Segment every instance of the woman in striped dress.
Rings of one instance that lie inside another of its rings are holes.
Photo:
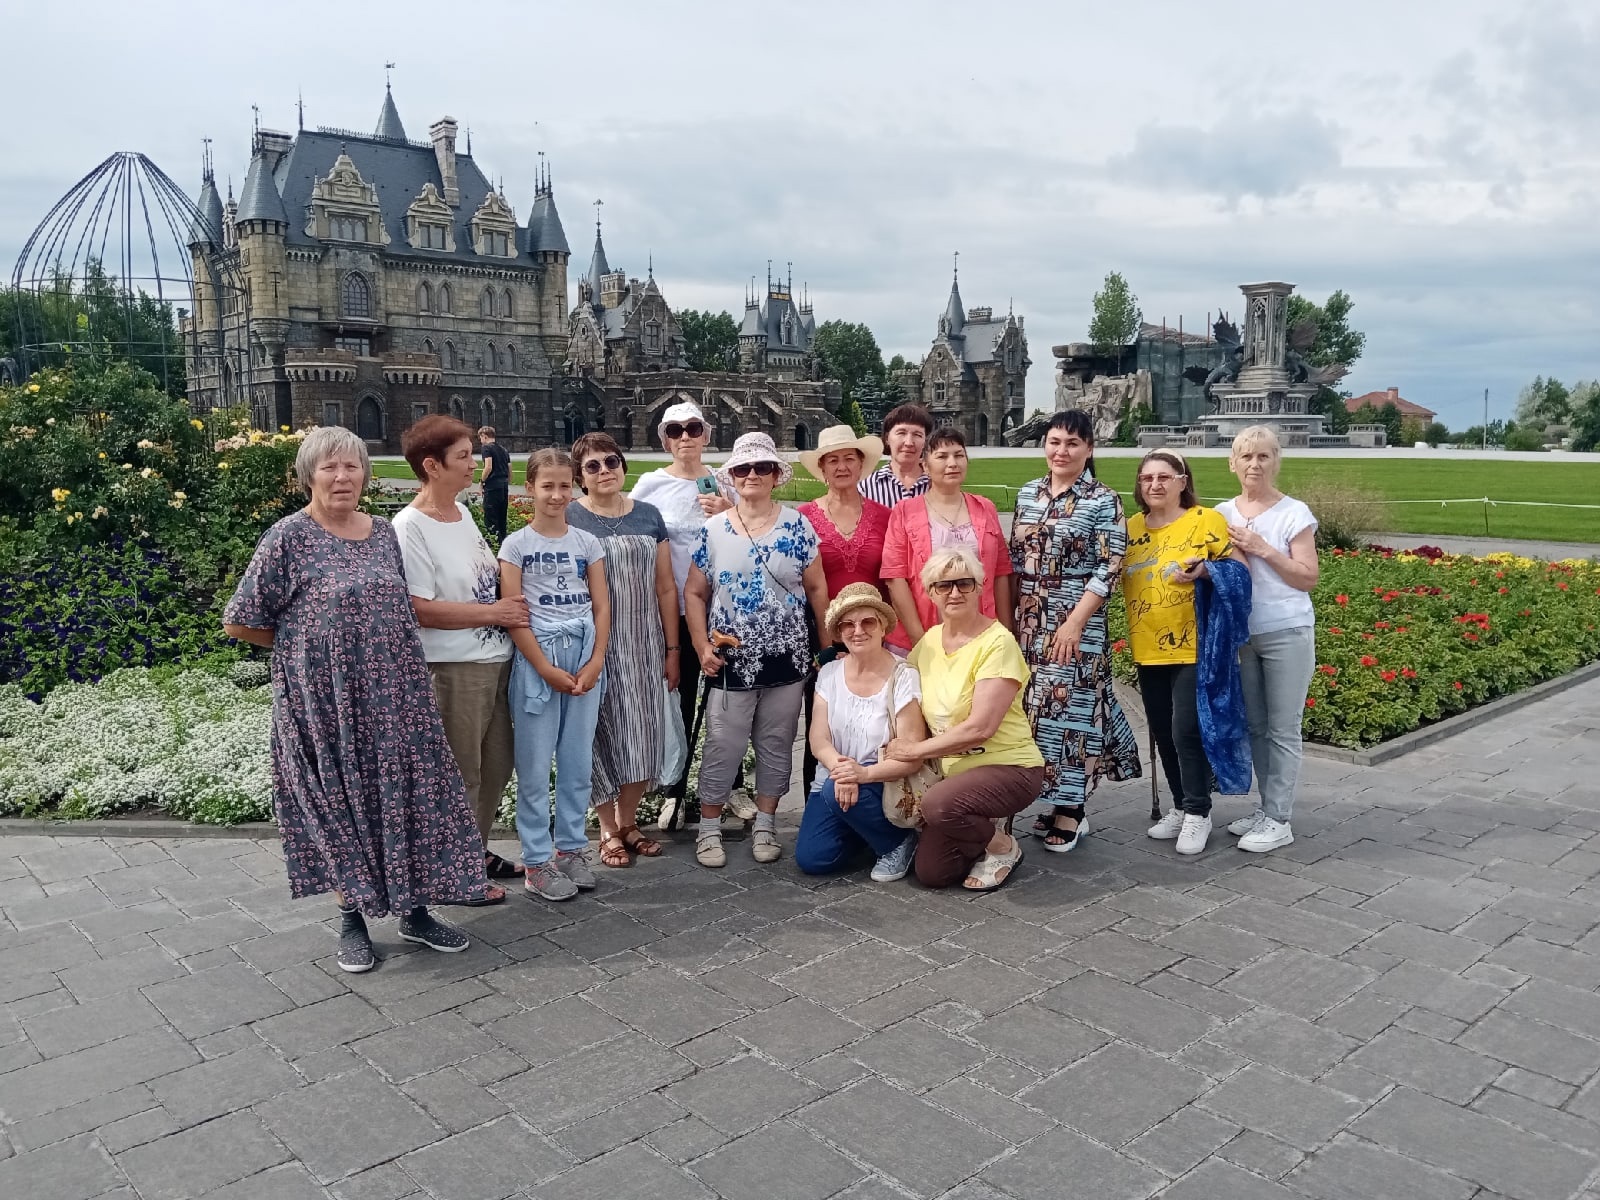
[[[605,664],[607,681],[594,744],[593,797],[601,829],[600,862],[607,867],[631,867],[630,853],[652,857],[661,854],[661,845],[639,832],[636,808],[662,767],[665,745],[660,683],[664,675],[668,689],[677,688],[679,663],[677,586],[672,571],[667,529],[659,509],[622,494],[628,465],[616,442],[604,432],[580,437],[572,447],[572,462],[584,495],[568,507],[567,522],[600,538],[605,544],[612,622]]]

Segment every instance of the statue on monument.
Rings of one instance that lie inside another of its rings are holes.
[[[1206,367],[1197,365],[1186,368],[1183,373],[1185,378],[1202,386],[1210,412],[1218,412],[1220,401],[1213,391],[1218,384],[1235,384],[1245,363],[1244,346],[1237,326],[1222,312],[1213,325],[1213,338],[1223,351],[1222,363],[1208,371]]]
[[[1315,319],[1308,317],[1296,323],[1288,333],[1288,346],[1285,363],[1291,382],[1308,384],[1317,387],[1332,387],[1348,374],[1349,368],[1347,364],[1334,364],[1318,367],[1310,362],[1308,356],[1316,341],[1318,326]]]

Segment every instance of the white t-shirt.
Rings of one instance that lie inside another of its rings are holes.
[[[830,734],[835,751],[862,764],[876,763],[880,748],[889,740],[890,734],[887,706],[887,693],[890,686],[896,686],[894,711],[898,715],[908,705],[921,699],[920,679],[916,670],[903,664],[897,665],[891,677],[877,693],[869,697],[857,696],[845,683],[845,658],[837,658],[824,665],[818,673],[815,692],[827,702]]]
[[[604,543],[589,532],[571,525],[561,537],[546,537],[528,525],[508,536],[501,545],[499,560],[519,565],[522,573],[523,592],[530,609],[530,626],[536,633],[575,619],[591,620],[593,611],[587,571],[590,565],[605,559]]]
[[[698,544],[701,529],[708,519],[699,503],[698,480],[678,478],[661,468],[640,475],[631,493],[632,499],[654,505],[661,513],[667,529],[672,569],[679,595],[680,614],[684,611],[684,590],[692,556]],[[714,479],[708,466],[706,474]]]
[[[453,603],[493,604],[499,599],[498,572],[494,555],[467,508],[458,502],[459,521],[443,522],[410,505],[400,510],[391,521],[401,547],[409,593],[419,599]],[[496,625],[457,629],[420,628],[420,635],[427,662],[505,662],[514,650],[506,631]]]
[[[1245,555],[1252,578],[1252,605],[1248,629],[1252,635],[1314,625],[1315,617],[1310,595],[1290,585],[1265,561],[1257,556]],[[1294,538],[1307,529],[1315,529],[1318,523],[1308,505],[1285,495],[1269,509],[1248,521],[1241,517],[1233,499],[1214,506],[1230,525],[1244,525],[1262,537],[1268,544],[1287,556]]]

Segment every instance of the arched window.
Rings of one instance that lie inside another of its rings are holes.
[[[496,314],[496,300],[492,289],[486,287],[480,297],[480,316],[493,318]]]
[[[431,285],[425,281],[419,284],[417,295],[418,313],[431,313],[433,300]]]
[[[425,353],[431,355],[437,355],[437,351],[435,346],[431,339],[425,339],[423,344]]]
[[[516,434],[521,434],[525,432],[525,406],[521,397],[514,397],[511,403],[509,417],[509,432]]]
[[[352,271],[345,276],[341,291],[341,307],[342,315],[347,318],[370,319],[372,314],[370,286],[362,275]]]
[[[437,293],[437,312],[443,314],[449,314],[453,312],[452,303],[452,291],[448,283],[442,283],[439,287]]]
[[[357,432],[359,437],[367,441],[382,441],[384,436],[383,431],[383,413],[379,403],[374,397],[366,396],[359,402],[357,410]]]
[[[479,400],[479,425],[484,426],[492,426],[494,422],[494,403],[490,397],[484,396]]]
[[[455,345],[452,341],[447,340],[445,343],[444,354],[444,368],[448,370],[453,370],[457,369],[459,365],[459,361]]]
[[[497,372],[500,368],[499,355],[496,346],[492,341],[487,344],[486,366],[490,372]]]
[[[449,410],[450,414],[454,419],[464,421],[465,417],[464,401],[459,395],[450,397],[449,404]]]
[[[514,317],[514,303],[511,289],[507,288],[503,293],[502,316],[509,318]]]
[[[517,372],[517,354],[515,346],[508,344],[506,348],[506,361],[504,365],[506,370],[511,373]]]

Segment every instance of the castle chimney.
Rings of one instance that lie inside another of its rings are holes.
[[[447,115],[430,125],[430,135],[440,170],[443,196],[446,203],[453,208],[459,206],[460,196],[457,175],[456,150],[457,122]]]
[[[1399,391],[1398,387],[1389,387],[1387,390],[1388,397],[1390,401],[1397,402],[1399,401]]]

